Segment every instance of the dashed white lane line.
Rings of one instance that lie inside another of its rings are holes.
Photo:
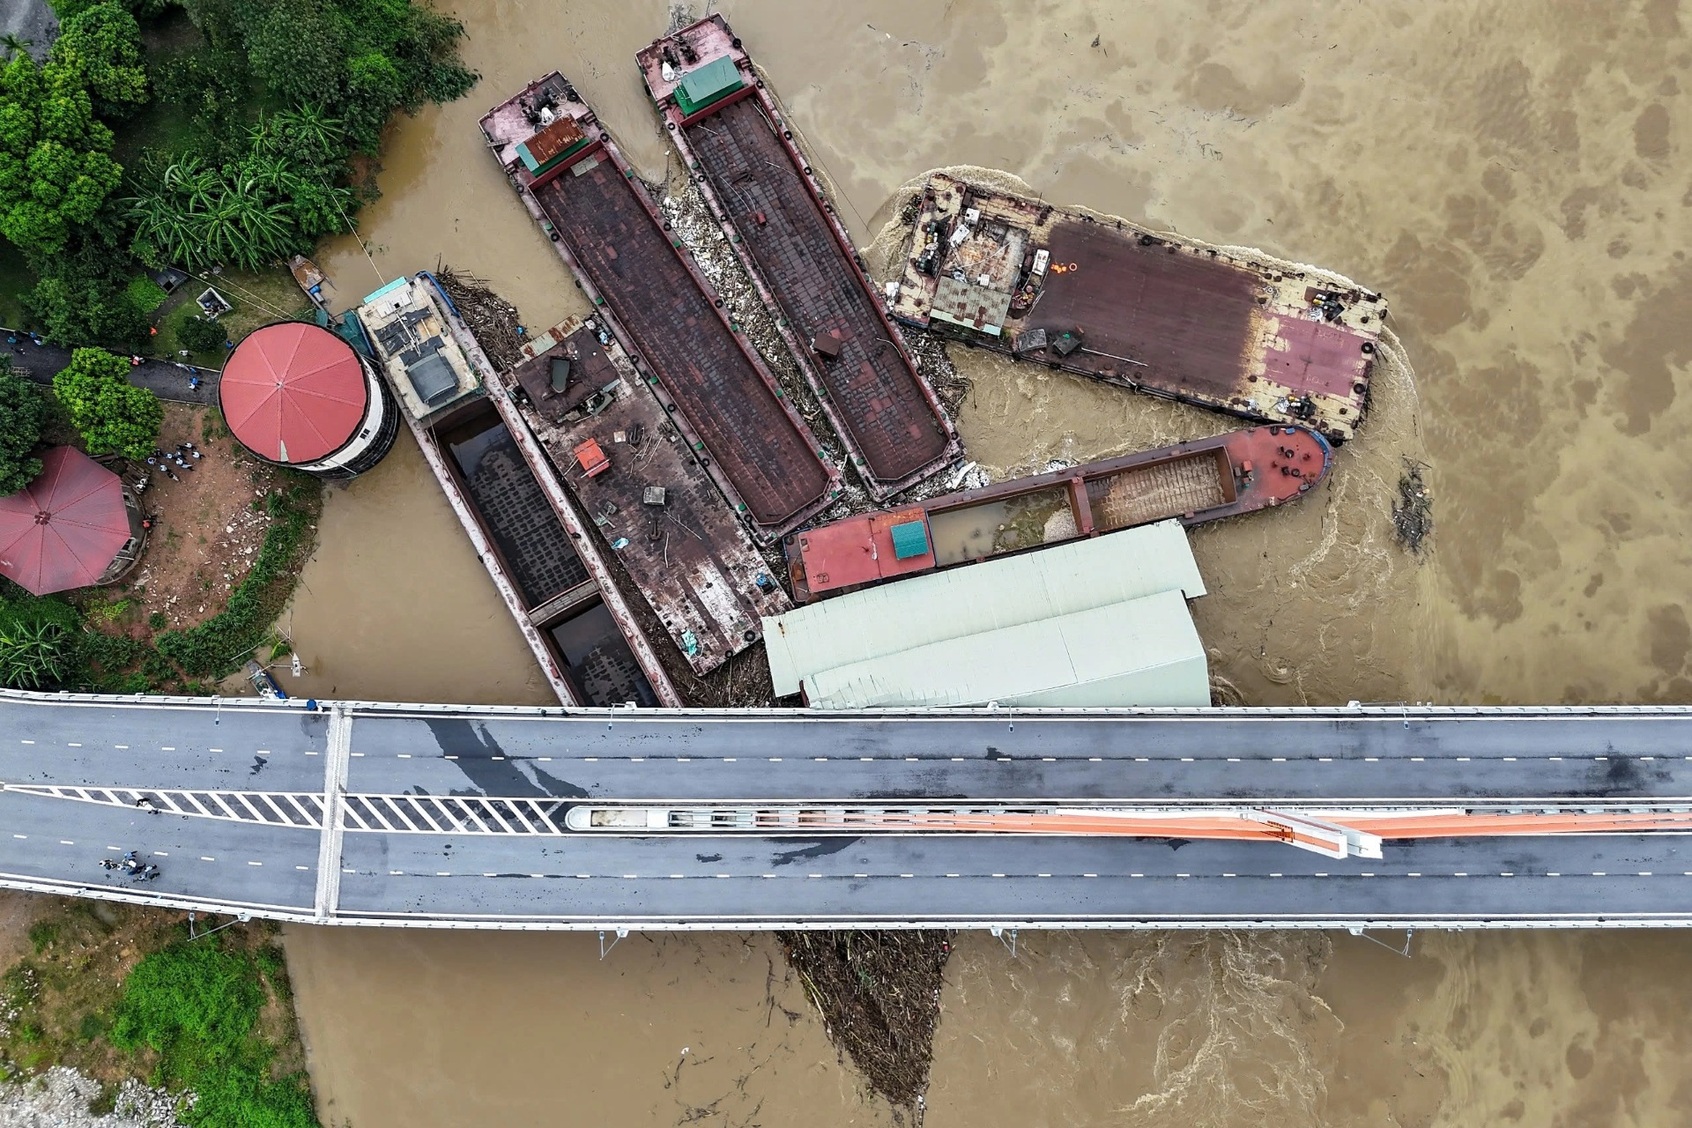
[[[161,751],[172,752],[177,750],[175,746],[161,746]]]
[[[151,852],[154,856],[163,857],[167,857],[171,856],[166,852],[156,850]]]
[[[311,867],[305,865],[301,865],[297,864],[294,868],[298,871],[309,871]]]
[[[349,753],[350,757],[358,758],[366,756],[364,752],[359,752],[354,751]]]
[[[254,754],[262,756],[271,754],[271,750],[267,749],[257,749]]]
[[[33,745],[37,742],[31,739],[21,739],[20,742],[25,745]]]
[[[399,753],[401,754],[397,754],[397,758],[412,758],[412,754]]]
[[[246,863],[250,866],[255,867],[260,867],[263,865],[262,861],[250,860]]]
[[[304,755],[311,756],[316,756],[321,753],[317,750],[306,750]]]
[[[60,845],[75,845],[75,842],[71,840],[59,840]]]
[[[222,748],[215,747],[207,749],[210,753],[220,753],[225,750]]]
[[[200,856],[200,860],[206,862],[214,862],[216,861],[215,857],[211,856]]]
[[[67,742],[68,747],[77,748],[83,747],[82,743],[78,742]]]

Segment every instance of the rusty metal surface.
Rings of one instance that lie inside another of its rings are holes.
[[[519,409],[555,466],[567,468],[561,477],[597,533],[603,549],[616,555],[696,674],[704,676],[761,637],[761,617],[786,611],[791,604],[731,507],[617,343],[601,346],[592,329],[569,322],[535,340],[512,375],[526,391],[555,356],[567,356],[591,373],[594,391],[610,388],[610,401],[591,414],[580,406],[565,412],[543,412],[535,402],[519,402]],[[609,458],[610,469],[589,479],[574,467],[572,452],[579,442],[596,440]],[[649,487],[662,487],[663,505],[648,505],[644,496]]]
[[[1160,245],[1143,246],[1108,227],[1071,221],[1057,224],[1051,232],[1051,258],[1066,270],[1049,278],[1040,297],[1023,322],[1030,328],[1043,328],[1052,336],[1079,328],[1084,336],[1083,349],[1069,358],[1070,364],[1107,378],[1120,377],[1166,389],[1180,396],[1228,401],[1249,395],[1242,364],[1251,326],[1251,312],[1260,291],[1256,279],[1246,271]],[[1125,363],[1115,357],[1140,361],[1145,367]]]
[[[843,340],[838,358],[812,357],[811,361],[846,431],[845,439],[861,454],[875,479],[896,482],[931,464],[937,469],[945,461],[949,437],[911,362],[892,341],[871,296],[834,237],[822,211],[756,99],[744,99],[686,128],[687,138],[776,301],[802,342],[833,331]]]
[[[1038,363],[1254,419],[1308,425],[1339,441],[1351,437],[1362,418],[1386,306],[1381,296],[1308,268],[1259,260],[1237,252],[975,185],[945,174],[931,175],[917,207],[911,251],[900,273],[891,310],[909,324],[935,328]],[[994,334],[986,302],[974,302],[959,326],[957,310],[948,304],[962,283],[983,287],[1008,303],[1001,334]]]

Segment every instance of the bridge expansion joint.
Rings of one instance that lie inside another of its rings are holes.
[[[331,705],[326,744],[323,810],[314,903],[315,916],[320,921],[326,921],[335,914],[338,906],[341,871],[343,824],[342,811],[350,763],[352,714],[344,704]]]

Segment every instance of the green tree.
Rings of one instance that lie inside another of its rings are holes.
[[[177,339],[183,347],[197,353],[210,351],[221,347],[228,338],[225,328],[216,321],[208,318],[197,316],[187,320],[180,325],[177,331]]]
[[[33,44],[32,40],[22,38],[14,33],[7,33],[0,37],[0,51],[4,51],[4,58],[8,60],[17,55],[26,54],[28,50]]]
[[[346,70],[344,44],[348,31],[334,5],[322,0],[237,0],[233,9],[242,30],[252,71],[262,78],[270,90],[288,103],[321,103],[338,101]]]
[[[37,620],[11,623],[0,627],[0,684],[7,688],[33,690],[53,689],[60,686],[74,665],[74,649],[71,637],[62,625],[54,621]]]
[[[140,348],[149,337],[149,309],[142,308],[129,291],[135,268],[128,246],[128,233],[109,207],[102,210],[99,222],[78,230],[61,252],[53,256],[29,255],[29,264],[39,280],[23,301],[26,308],[50,340],[63,345],[100,344],[130,350]]]
[[[90,224],[121,177],[122,169],[108,154],[114,140],[111,130],[94,118],[91,99],[75,69],[54,61],[40,67],[28,56],[17,56],[0,69],[0,234],[28,253],[52,256],[62,251],[76,226]]]
[[[71,364],[53,378],[54,395],[66,409],[74,426],[80,432],[91,455],[119,454],[132,459],[144,459],[155,446],[163,417],[163,406],[153,392],[128,383],[129,361],[98,348],[79,348],[73,351]]]
[[[120,116],[128,113],[147,99],[147,74],[142,62],[140,30],[135,16],[114,0],[106,0],[86,7],[63,20],[60,36],[53,44],[49,57],[52,62],[66,66],[78,74],[95,102],[97,112],[106,116]]]
[[[13,374],[8,363],[0,367],[0,496],[8,496],[27,487],[42,472],[42,463],[34,454],[46,423],[46,411],[39,391],[27,381]]]

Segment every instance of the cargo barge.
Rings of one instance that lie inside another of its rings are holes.
[[[557,697],[564,705],[681,705],[679,696],[612,580],[610,572],[543,455],[505,394],[489,395],[494,369],[429,273],[390,283],[367,296],[355,314],[426,460]]]
[[[694,182],[699,186],[730,245],[767,306],[777,312],[777,327],[873,497],[881,501],[940,471],[960,456],[963,446],[932,388],[921,376],[901,334],[884,309],[882,292],[866,276],[857,252],[771,94],[724,18],[717,13],[655,41],[636,55],[647,88]]]
[[[499,379],[509,387],[518,410],[596,533],[599,548],[618,558],[695,674],[703,677],[761,638],[761,617],[786,611],[791,605],[785,591],[736,514],[638,374],[624,347],[596,317],[569,320],[525,343],[521,361]]]
[[[911,250],[891,291],[894,317],[1027,360],[1099,380],[1257,420],[1308,426],[1339,442],[1351,437],[1363,416],[1387,302],[1379,294],[1190,243],[1173,236],[934,174],[918,200]]]
[[[555,71],[491,110],[480,122],[486,143],[586,294],[630,352],[641,378],[651,385],[726,494],[761,539],[777,539],[830,503],[839,493],[839,470],[826,462],[817,443],[744,333],[726,317],[722,304],[674,236],[612,140],[570,84]]]
[[[1188,526],[1266,509],[1297,500],[1324,479],[1332,464],[1332,446],[1322,435],[1302,427],[1273,425],[1246,429],[933,498],[893,510],[855,516],[789,535],[784,541],[791,591],[799,604],[891,580],[1172,519]]]

